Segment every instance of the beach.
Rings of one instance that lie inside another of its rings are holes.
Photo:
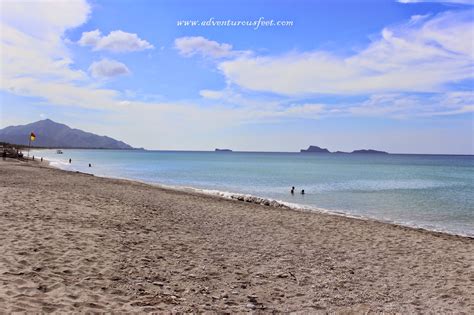
[[[18,311],[61,312],[79,311],[168,312],[264,312],[338,313],[397,312],[474,313],[474,240],[470,238],[329,214],[305,212],[254,204],[196,193],[168,189],[133,181],[105,178],[55,169],[39,163],[0,160],[0,253],[0,309],[7,312]]]

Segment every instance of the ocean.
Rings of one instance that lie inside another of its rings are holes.
[[[125,178],[180,188],[190,187],[206,193],[228,196],[232,193],[251,195],[279,201],[296,208],[378,220],[387,222],[474,237],[474,156],[423,155],[331,154],[226,152],[143,151],[101,150],[72,150],[64,149],[62,154],[56,154],[56,150],[32,150],[30,154],[49,160],[53,166],[63,169],[91,173],[98,176]],[[295,195],[290,194],[291,186],[295,186]],[[303,188],[306,194],[299,194]],[[68,163],[70,157],[73,163]]]

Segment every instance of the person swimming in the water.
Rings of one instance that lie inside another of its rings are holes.
[[[305,193],[304,188],[302,191],[301,189],[301,194],[304,195]]]
[[[290,194],[294,194],[295,187],[293,185],[290,192],[292,193]]]

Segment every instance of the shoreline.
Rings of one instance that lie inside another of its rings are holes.
[[[234,200],[273,207],[274,208],[282,208],[299,212],[305,212],[322,214],[348,218],[357,220],[370,221],[411,229],[462,237],[474,240],[474,234],[467,234],[451,232],[446,230],[425,227],[387,220],[350,214],[341,210],[333,210],[321,208],[295,203],[248,194],[223,191],[211,189],[174,185],[170,185],[117,176],[98,175],[90,173],[64,169],[58,166],[51,165],[51,161],[43,160],[48,163],[48,167],[54,168],[63,171],[68,172],[85,174],[107,179],[116,179],[139,183],[156,187],[187,193],[194,193],[221,198],[228,200]]]
[[[0,184],[0,251],[5,254],[0,259],[0,307],[6,311],[77,312],[119,311],[124,312],[256,312],[365,313],[370,312],[409,313],[417,312],[470,313],[474,310],[474,278],[470,277],[474,263],[474,242],[470,238],[327,214],[272,207],[193,192],[185,192],[125,179],[112,179],[65,171],[38,163],[0,161],[0,171],[4,177]]]
[[[77,171],[71,171],[59,169],[63,171],[77,173],[94,176],[101,178],[122,180],[128,182],[133,182],[148,185],[159,188],[184,193],[191,193],[223,199],[265,206],[273,208],[306,213],[313,213],[321,215],[325,215],[345,218],[363,221],[370,221],[376,223],[385,224],[405,229],[417,230],[423,232],[466,238],[474,241],[474,235],[462,234],[446,231],[427,228],[384,220],[375,218],[353,215],[341,211],[337,211],[294,203],[247,194],[198,188],[185,186],[176,186],[137,180],[123,177],[103,176],[90,173],[85,173]],[[270,204],[264,204],[268,202]]]

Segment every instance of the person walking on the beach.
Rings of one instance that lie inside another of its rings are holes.
[[[290,194],[294,194],[295,187],[293,185],[290,192],[292,193]]]

